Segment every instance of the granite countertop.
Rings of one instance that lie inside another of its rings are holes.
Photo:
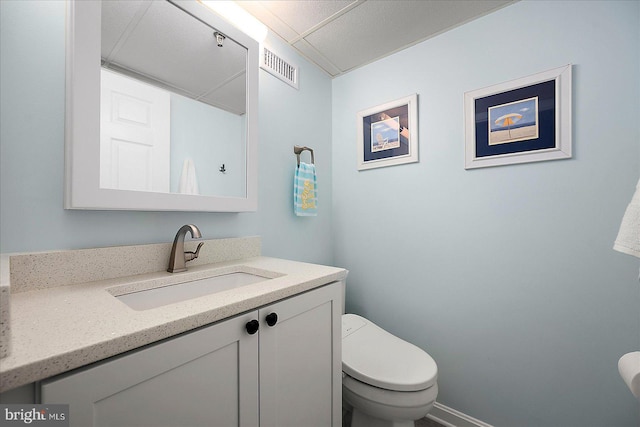
[[[257,257],[192,266],[184,273],[151,272],[139,275],[24,291],[11,294],[11,353],[0,361],[0,392],[43,379],[227,318],[332,282],[345,279],[348,272],[344,269],[266,257]],[[233,272],[241,271],[268,276],[269,280],[143,311],[136,311],[117,299],[114,295]]]

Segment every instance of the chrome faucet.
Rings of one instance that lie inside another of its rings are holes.
[[[196,239],[202,238],[201,233],[197,226],[190,224],[181,227],[178,231],[175,237],[170,256],[169,265],[167,271],[172,273],[186,271],[186,262],[190,261],[198,257],[200,249],[204,243],[203,241],[199,243],[195,252],[184,251],[184,240],[187,232],[190,232],[191,236]]]

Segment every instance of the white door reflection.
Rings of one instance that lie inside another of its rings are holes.
[[[245,116],[234,114],[108,70],[101,69],[101,127],[100,182],[101,188],[142,191],[167,192],[187,194],[211,194],[234,197],[243,196],[245,191]],[[224,172],[219,171],[224,163]]]
[[[101,87],[100,184],[102,188],[126,190],[169,192],[170,142],[170,96],[168,92],[103,69],[101,73]]]

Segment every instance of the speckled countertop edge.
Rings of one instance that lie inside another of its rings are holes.
[[[49,377],[239,314],[332,282],[345,279],[348,271],[339,268],[265,257],[255,257],[246,259],[190,267],[187,272],[174,274],[164,272],[148,273],[142,275],[17,293],[11,295],[11,327],[12,343],[11,354],[0,361],[0,392]],[[135,311],[112,295],[122,293],[123,286],[129,289],[148,289],[153,282],[162,286],[170,282],[177,283],[220,274],[233,270],[250,272],[255,271],[274,273],[272,279],[246,286],[143,311]]]

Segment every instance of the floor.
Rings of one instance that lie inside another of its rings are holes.
[[[427,418],[422,418],[424,419],[417,420],[415,424],[416,427],[444,427],[444,426],[434,421]],[[351,412],[343,408],[342,427],[351,427]]]
[[[444,427],[443,425],[436,422],[427,418],[422,419],[415,422],[416,427]]]

